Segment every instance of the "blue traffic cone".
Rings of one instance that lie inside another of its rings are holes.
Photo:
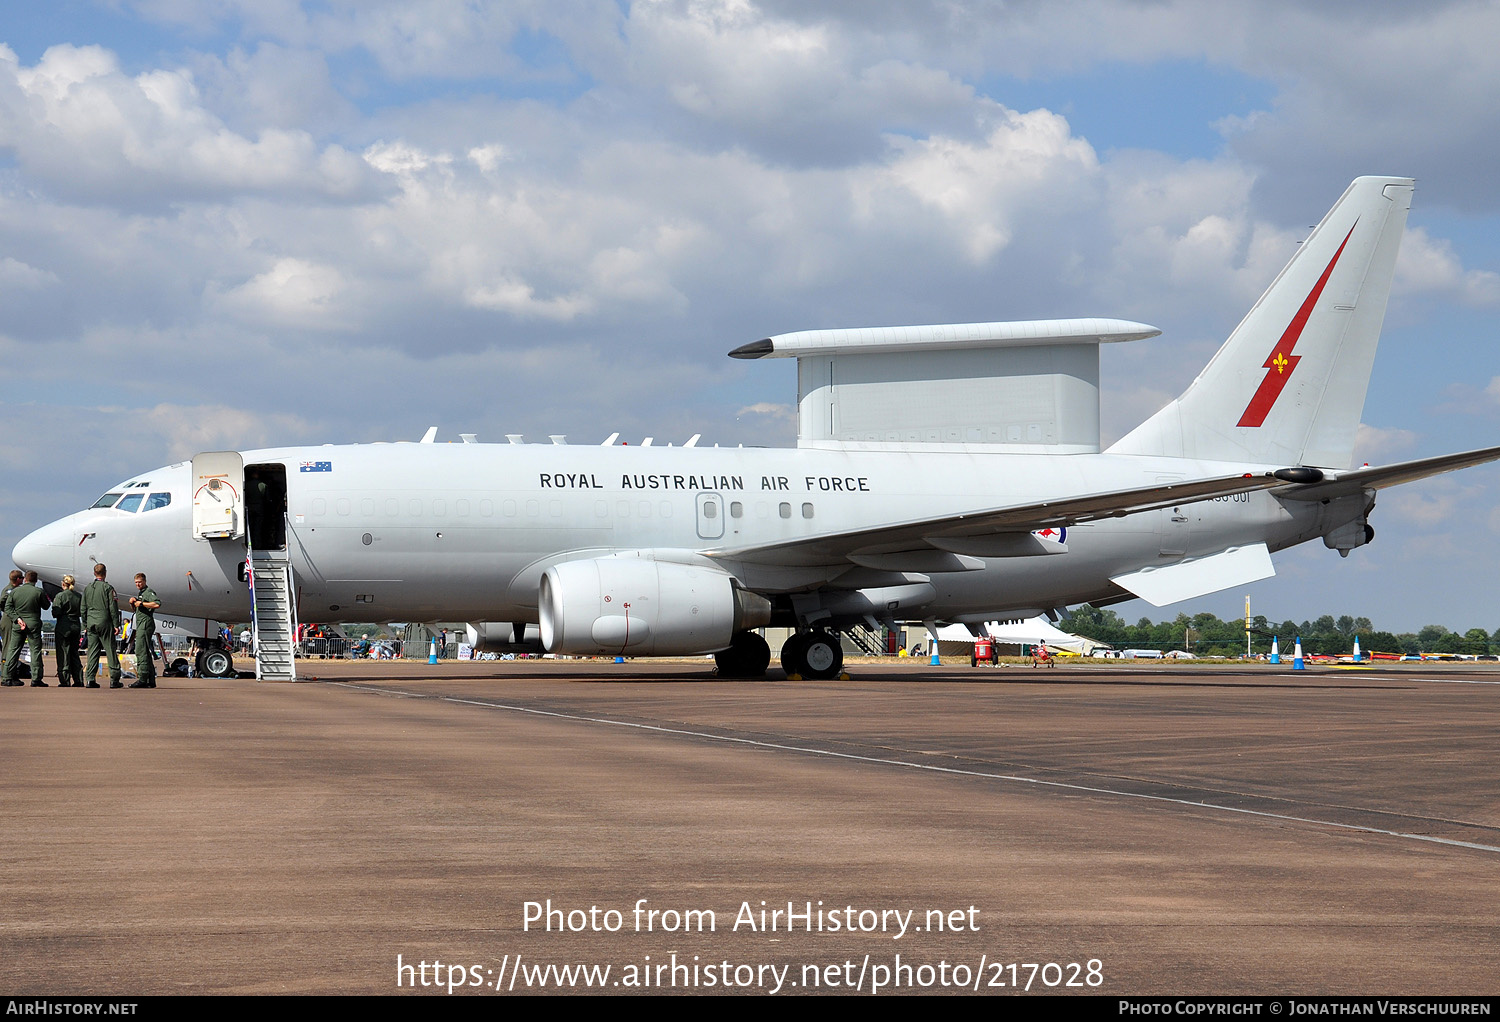
[[[1280,659],[1278,643],[1278,638],[1273,635],[1273,642],[1269,659],[1269,663],[1274,664],[1280,664]]]
[[[1303,652],[1300,641],[1300,635],[1296,639],[1294,650],[1293,671],[1301,671],[1306,669],[1304,661]]]
[[[438,663],[437,650],[437,639],[433,638],[430,643],[429,664],[434,665]]]
[[[1361,663],[1363,658],[1358,636],[1355,635],[1353,647],[1353,663]]]

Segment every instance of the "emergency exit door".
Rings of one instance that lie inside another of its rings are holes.
[[[722,539],[725,530],[724,519],[725,511],[721,494],[705,492],[696,496],[697,526],[698,536],[704,540]]]

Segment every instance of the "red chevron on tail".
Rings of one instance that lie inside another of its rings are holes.
[[[1354,230],[1352,225],[1349,232],[1263,365],[1269,371],[1250,401],[1237,425],[1243,427],[1260,427],[1288,382],[1302,356],[1291,354],[1322,292]]]

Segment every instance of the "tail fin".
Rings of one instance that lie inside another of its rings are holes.
[[[1414,184],[1408,178],[1364,177],[1355,180],[1230,336],[1192,385],[1179,397],[1111,447],[1109,452],[1336,468],[1349,467]]]

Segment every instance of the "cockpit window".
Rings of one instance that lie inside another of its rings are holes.
[[[151,493],[147,498],[141,510],[145,512],[170,505],[172,495],[168,492],[159,492],[157,493]]]
[[[92,508],[101,508],[112,507],[121,496],[121,492],[110,492],[100,497],[92,506]]]
[[[124,498],[116,509],[126,512],[135,512],[146,495],[141,493],[132,493]]]

